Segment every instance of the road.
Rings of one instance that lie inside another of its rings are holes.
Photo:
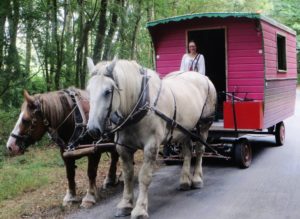
[[[232,219],[239,219],[243,218],[252,219],[300,219],[300,137],[300,90],[298,89],[295,115],[285,121],[286,129],[286,142],[284,146],[278,147],[273,147],[274,137],[251,137],[254,148],[254,152],[252,164],[249,169],[240,169],[228,162],[217,160],[209,160],[204,163],[204,186],[201,190],[178,191],[179,181],[179,176],[181,168],[178,166],[166,166],[161,168],[155,172],[149,192],[149,214],[151,219]],[[97,205],[91,209],[85,210],[81,210],[73,215],[69,215],[68,218],[89,218],[110,219],[114,218],[115,209],[121,195],[121,188],[115,188],[112,197],[99,201]]]

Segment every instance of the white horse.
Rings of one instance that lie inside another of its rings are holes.
[[[212,122],[212,118],[215,112],[216,102],[216,92],[214,86],[207,77],[195,72],[175,72],[161,80],[156,72],[149,69],[145,69],[133,61],[120,60],[94,66],[92,60],[88,58],[88,65],[91,77],[86,88],[90,95],[90,107],[88,129],[100,129],[102,134],[111,129],[110,123],[114,115],[130,120],[137,111],[137,107],[144,97],[148,97],[143,112],[142,118],[134,119],[128,123],[122,124],[117,124],[115,141],[117,145],[117,150],[121,158],[124,177],[124,187],[123,196],[117,207],[116,216],[126,216],[131,214],[131,218],[148,218],[148,190],[151,180],[159,146],[169,140],[172,135],[172,141],[181,143],[184,160],[180,181],[180,188],[184,190],[192,188],[199,188],[203,187],[202,157],[205,147],[200,143],[196,141],[196,161],[193,174],[190,173],[191,154],[191,137],[181,132],[157,114],[159,112],[172,119],[176,119],[177,123],[189,130],[195,130],[205,142]],[[133,162],[133,154],[138,149],[144,150],[143,164],[139,173],[139,192],[135,207],[134,208],[133,179],[134,175]]]

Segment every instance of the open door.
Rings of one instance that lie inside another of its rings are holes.
[[[216,115],[217,119],[223,119],[223,103],[226,99],[225,95],[220,94],[222,91],[226,91],[226,57],[225,34],[225,29],[223,28],[221,29],[214,29],[194,30],[188,31],[188,41],[193,40],[196,44],[199,52],[203,55],[205,60],[206,74],[214,84],[218,93],[218,104],[217,111]]]

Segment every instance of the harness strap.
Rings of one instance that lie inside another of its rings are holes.
[[[69,90],[65,90],[65,91],[71,98],[73,102],[74,106],[74,121],[75,125],[74,130],[71,137],[70,137],[67,148],[69,149],[67,150],[74,149],[78,144],[78,142],[85,133],[86,129],[87,121],[87,117],[86,119],[85,113],[81,104],[81,102],[78,97],[78,93],[75,90],[71,89],[67,89]]]
[[[175,124],[174,125],[174,128],[178,128],[179,130],[180,131],[186,135],[190,136],[194,141],[198,141],[203,144],[203,145],[209,149],[214,153],[219,156],[224,158],[228,158],[227,157],[220,154],[213,148],[206,143],[206,142],[201,139],[201,137],[185,128],[181,125],[172,119],[171,119],[163,113],[157,109],[152,107],[151,106],[151,110],[155,112],[154,113],[160,117],[164,120],[171,125]]]
[[[143,68],[139,71],[143,76],[142,84],[140,94],[137,102],[130,113],[126,118],[124,118],[120,115],[117,113],[113,113],[110,119],[113,123],[117,125],[114,129],[109,132],[111,134],[116,132],[122,129],[127,126],[134,124],[140,121],[147,113],[149,108],[148,109],[149,103],[149,77],[147,77],[147,72],[148,71]]]

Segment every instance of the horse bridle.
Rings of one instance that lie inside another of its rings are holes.
[[[103,133],[101,133],[103,137],[104,136],[110,135],[132,124],[134,124],[141,120],[147,113],[149,109],[149,78],[147,75],[147,70],[143,68],[140,69],[140,73],[142,76],[142,84],[140,94],[137,102],[135,106],[134,106],[132,110],[126,118],[120,115],[117,111],[111,114],[112,108],[113,97],[114,91],[114,87],[111,94],[111,96],[110,105],[109,105],[107,114],[104,121],[105,126],[109,121],[117,126],[113,129],[109,129]]]
[[[50,124],[46,117],[45,117],[41,107],[42,105],[39,99],[35,100],[34,104],[36,108],[31,114],[32,119],[31,124],[29,128],[26,133],[22,135],[13,133],[9,135],[13,137],[17,139],[16,140],[21,142],[20,146],[19,146],[22,151],[25,151],[30,144],[30,143],[36,141],[31,137],[32,132],[36,126],[37,116],[40,116],[47,131],[52,141],[54,141],[62,150],[68,149],[74,147],[78,142],[84,133],[85,129],[86,129],[85,124],[82,124],[83,120],[83,116],[78,108],[78,104],[76,100],[75,96],[78,95],[75,90],[69,89],[63,91],[71,97],[74,106],[71,111],[61,123],[55,128],[51,128]],[[69,141],[70,144],[65,144],[64,140],[61,139],[57,132],[58,128],[62,126],[73,113],[74,111],[75,128],[73,133]]]
[[[30,143],[35,141],[36,140],[32,139],[32,132],[36,126],[37,118],[35,117],[39,116],[41,117],[45,126],[47,127],[49,126],[49,122],[48,121],[43,115],[41,108],[41,104],[39,99],[38,99],[34,101],[34,106],[35,104],[36,108],[32,113],[31,111],[31,116],[32,118],[30,126],[27,130],[25,134],[16,134],[12,132],[10,135],[10,136],[15,138],[20,143],[19,145],[19,149],[20,147],[21,151],[25,151],[26,149],[30,144]]]

